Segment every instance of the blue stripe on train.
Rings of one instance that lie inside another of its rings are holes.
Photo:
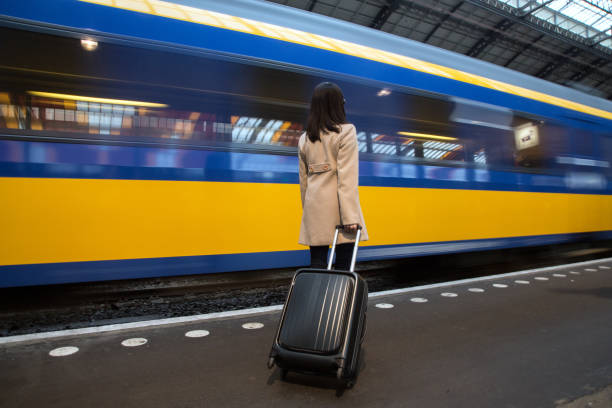
[[[294,251],[179,257],[124,260],[0,266],[0,287],[10,287],[97,281],[186,275],[261,269],[284,268],[296,268],[309,264],[309,255],[307,250]],[[591,239],[612,239],[612,230],[594,233],[566,234],[492,239],[382,246],[361,247],[358,256],[359,262],[374,259],[389,259],[450,253],[557,244],[572,241]]]
[[[93,30],[125,36],[178,44],[205,49],[275,61],[353,76],[372,79],[447,95],[452,95],[506,107],[514,110],[535,113],[548,117],[554,117],[565,123],[570,123],[574,126],[600,130],[611,125],[609,120],[522,97],[442,77],[320,49],[244,33],[120,9],[69,0],[42,1],[34,0],[0,2],[0,13],[9,16],[82,29]]]
[[[0,141],[0,177],[34,177],[57,178],[169,180],[275,183],[298,183],[297,157],[280,155],[180,149],[35,142],[13,141]],[[612,182],[608,182],[603,174],[594,173],[582,180],[569,180],[563,175],[530,174],[517,172],[492,171],[484,169],[445,167],[407,163],[360,161],[360,186],[373,186],[513,191],[612,194]]]

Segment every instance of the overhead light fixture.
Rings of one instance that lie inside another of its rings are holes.
[[[65,94],[34,91],[28,91],[28,94],[36,96],[52,98],[58,99],[80,101],[97,103],[122,105],[146,107],[157,108],[169,107],[167,104],[138,101],[104,98]]]
[[[390,95],[391,94],[391,90],[388,88],[382,88],[377,94],[377,96],[381,97]]]
[[[84,49],[88,51],[92,51],[96,50],[98,46],[98,42],[94,40],[85,38],[86,39],[81,39],[81,44]]]
[[[408,136],[415,138],[420,138],[436,140],[450,141],[454,141],[458,140],[457,138],[445,136],[441,136],[437,135],[421,133],[407,132],[399,131],[401,132],[398,132],[399,135]]]

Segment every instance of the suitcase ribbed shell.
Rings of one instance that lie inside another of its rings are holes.
[[[343,345],[353,289],[354,279],[348,275],[319,272],[305,272],[297,275],[291,292],[279,338],[280,344],[290,349],[307,351],[324,354],[330,354],[338,352]]]

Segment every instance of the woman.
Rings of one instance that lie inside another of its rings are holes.
[[[368,240],[358,195],[358,146],[355,126],[347,123],[344,107],[345,100],[339,86],[329,82],[318,84],[313,93],[306,132],[300,138],[298,151],[299,159],[299,173],[303,213],[300,232],[299,243],[310,246],[311,268],[324,268],[327,264],[326,260],[329,246],[333,241],[336,225],[341,224],[346,227],[339,234],[336,252],[336,269],[349,270],[353,245],[358,225],[362,227],[361,240]]]

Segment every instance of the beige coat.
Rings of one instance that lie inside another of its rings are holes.
[[[332,132],[320,134],[321,142],[312,143],[305,133],[301,135],[298,148],[299,164],[299,174],[303,212],[299,240],[300,244],[312,246],[329,245],[333,242],[333,237],[336,225],[360,224],[363,228],[360,240],[367,240],[368,236],[360,206],[358,190],[358,146],[355,126],[351,124],[343,124],[339,133]],[[338,243],[355,242],[355,233],[340,232]]]

